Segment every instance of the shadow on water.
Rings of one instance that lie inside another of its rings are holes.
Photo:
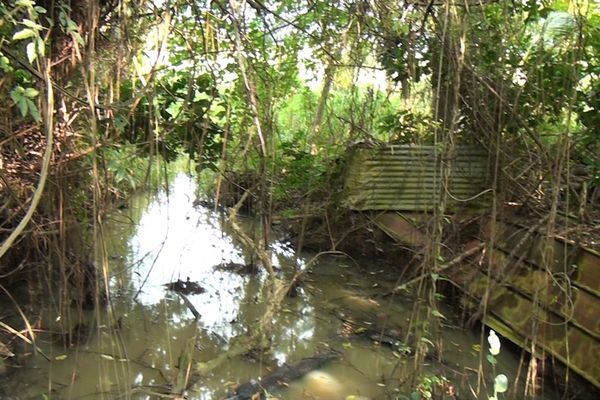
[[[180,372],[179,363],[185,352],[192,353],[194,363],[209,361],[227,350],[232,339],[248,335],[264,309],[265,274],[241,274],[222,267],[249,262],[241,245],[231,237],[225,216],[194,204],[196,188],[193,178],[179,174],[171,185],[169,195],[163,191],[150,199],[138,198],[128,211],[120,211],[113,215],[104,232],[107,251],[112,305],[82,316],[83,323],[77,327],[77,345],[66,348],[52,340],[52,336],[40,337],[39,345],[53,360],[49,362],[39,357],[28,357],[23,366],[12,371],[1,383],[8,398],[40,398],[108,399],[119,398],[150,399],[164,397],[176,384]],[[411,299],[377,300],[376,295],[395,283],[390,271],[381,271],[374,265],[357,265],[345,258],[323,258],[306,276],[297,296],[287,299],[275,321],[271,353],[249,354],[231,359],[205,376],[195,378],[187,392],[188,398],[223,399],[231,386],[268,373],[283,363],[293,362],[330,348],[340,352],[341,358],[294,382],[277,396],[290,399],[345,399],[349,396],[375,399],[396,398],[397,376],[412,365],[410,356],[402,356],[402,343],[392,343],[392,348],[374,345],[375,338],[368,334],[370,327],[384,324],[399,338],[407,325],[412,306]],[[454,375],[455,386],[475,380],[480,351],[478,334],[447,325],[444,331],[445,350],[443,363],[426,358],[425,375]],[[311,255],[296,255],[285,242],[273,242],[273,263],[284,275],[304,266]],[[201,316],[197,321],[181,296],[166,287],[168,282],[196,282],[205,290],[186,296]],[[517,356],[508,352],[500,356],[496,371],[505,373],[512,383],[518,364]],[[51,328],[60,317],[48,309],[43,322]],[[464,389],[455,389],[465,393],[459,398],[474,398]],[[188,343],[192,337],[197,337],[194,348],[190,349]]]

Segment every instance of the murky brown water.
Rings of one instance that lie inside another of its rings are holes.
[[[143,399],[166,398],[163,394],[176,385],[182,351],[189,353],[189,339],[198,336],[193,351],[194,363],[207,362],[227,350],[231,341],[248,334],[264,309],[262,297],[265,275],[245,276],[213,269],[215,265],[230,262],[245,263],[243,249],[229,234],[224,216],[194,204],[196,187],[192,178],[180,174],[171,185],[169,197],[163,192],[132,206],[130,211],[113,215],[105,234],[109,259],[112,306],[77,316],[85,324],[79,346],[68,348],[53,343],[48,335],[39,337],[38,344],[53,361],[37,356],[24,357],[24,367],[12,370],[0,382],[0,394],[7,398],[32,399],[52,398],[61,399]],[[408,326],[413,301],[410,297],[376,298],[377,294],[394,286],[394,272],[380,270],[376,265],[358,264],[344,257],[323,257],[312,269],[296,297],[288,299],[274,325],[271,354],[231,358],[205,376],[193,378],[194,384],[186,393],[189,399],[223,399],[230,385],[266,374],[278,365],[293,362],[330,348],[340,352],[340,358],[290,384],[289,388],[273,394],[285,399],[346,399],[353,395],[374,399],[397,398],[398,377],[413,367],[411,357],[402,356],[403,347],[376,346],[369,337],[343,334],[343,320],[351,320],[363,328],[383,324],[401,331]],[[467,385],[475,387],[480,339],[478,332],[464,331],[448,324],[443,330],[444,343],[443,364],[427,358],[423,374],[446,374],[463,399],[473,397]],[[312,256],[308,254],[296,255],[285,243],[275,242],[272,262],[286,274],[294,268],[302,268]],[[205,293],[187,296],[202,316],[197,322],[180,296],[164,287],[165,283],[189,278],[206,288]],[[503,350],[496,369],[513,381],[517,370],[518,356]],[[42,324],[52,330],[64,316],[57,315],[48,307]],[[479,398],[485,398],[492,392],[488,387]]]

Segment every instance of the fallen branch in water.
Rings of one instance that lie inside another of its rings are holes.
[[[182,293],[178,291],[175,292],[184,300],[184,302],[190,311],[191,311],[195,318],[195,320],[199,320],[201,316],[200,314],[195,307],[190,301],[185,294]]]
[[[272,266],[270,254],[245,233],[237,220],[237,214],[241,206],[245,202],[251,191],[247,190],[241,197],[235,206],[231,208],[229,214],[230,220],[229,222],[236,237],[245,245],[253,249],[267,271],[269,276],[267,283],[267,302],[264,313],[252,330],[251,336],[237,336],[230,341],[228,350],[221,353],[213,359],[195,364],[195,372],[201,375],[207,374],[231,358],[237,357],[256,349],[262,350],[271,347],[271,332],[273,323],[287,295],[297,282],[319,257],[328,254],[341,254],[347,256],[347,254],[337,251],[321,252],[307,262],[303,270],[297,270],[293,277],[287,282],[277,276]]]
[[[302,377],[310,372],[319,368],[331,361],[339,357],[339,354],[333,351],[317,354],[313,356],[305,358],[297,362],[290,364],[285,364],[272,373],[267,376],[263,377],[258,380],[252,380],[241,385],[237,388],[234,395],[226,399],[229,400],[248,400],[258,398],[266,391],[272,390],[286,385],[291,382]]]

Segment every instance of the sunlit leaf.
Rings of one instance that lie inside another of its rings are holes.
[[[503,374],[500,374],[496,376],[494,383],[494,391],[498,393],[505,393],[508,388],[508,380],[507,376]]]
[[[32,29],[35,30],[41,30],[42,28],[42,26],[33,21],[32,21],[28,19],[24,19],[24,20],[20,22],[27,27]]]
[[[21,40],[33,37],[36,34],[34,30],[27,28],[22,30],[15,33],[12,38],[14,40]]]
[[[501,345],[499,337],[496,334],[494,330],[490,330],[489,337],[488,335],[489,350],[490,354],[494,355],[494,356],[499,354],[500,352]]]
[[[54,358],[57,361],[62,361],[66,359],[67,359],[67,355],[65,354],[61,354],[63,355],[59,355]]]
[[[82,46],[86,45],[81,35],[77,31],[73,31],[69,33],[71,34],[71,35],[77,42],[79,44]]]
[[[12,68],[10,64],[10,60],[5,56],[4,55],[0,55],[0,69],[1,69],[5,72],[11,72],[12,70]]]
[[[41,37],[37,37],[36,39],[36,43],[37,51],[38,55],[44,56],[45,54],[45,46],[44,42]]]
[[[37,53],[35,49],[35,43],[33,42],[31,42],[27,44],[26,48],[26,52],[28,60],[31,63],[33,63],[37,57]]]
[[[66,22],[67,22],[66,25],[69,32],[78,31],[78,27],[76,23],[72,20],[71,19],[67,19]]]
[[[25,7],[30,8],[34,6],[34,4],[33,0],[17,0],[15,4],[17,6],[21,6]]]
[[[174,102],[170,103],[166,110],[166,111],[173,119],[177,117],[180,113],[182,108],[182,104],[179,102]]]

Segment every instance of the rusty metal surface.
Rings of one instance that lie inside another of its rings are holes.
[[[493,261],[491,269],[469,267],[458,273],[464,276],[470,274],[472,278],[462,281],[462,287],[477,304],[489,290],[488,312],[484,318],[484,322],[507,338],[529,350],[529,344],[534,340],[539,350],[560,360],[596,386],[600,387],[600,314],[600,254],[559,239],[548,240],[544,235],[535,233],[526,237],[526,230],[498,222],[497,248],[488,253]],[[522,244],[515,252],[516,243]]]
[[[442,193],[448,194],[447,211],[459,210],[484,208],[489,197],[485,195],[467,201],[488,188],[487,181],[487,155],[481,148],[473,146],[458,146],[452,160],[442,160],[441,153],[433,146],[397,145],[386,145],[373,148],[355,148],[350,151],[344,189],[343,204],[350,209],[360,211],[373,210],[432,211],[436,206]],[[444,165],[451,165],[450,185],[444,189],[440,183],[442,181],[441,170]]]

